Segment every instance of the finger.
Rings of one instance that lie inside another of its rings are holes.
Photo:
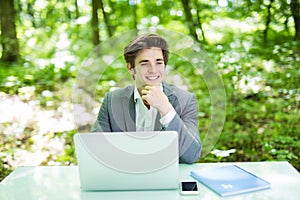
[[[146,90],[150,90],[155,86],[151,85],[148,85],[146,86],[145,87]]]
[[[149,90],[142,90],[141,93],[142,95],[146,95],[149,94]]]
[[[146,101],[147,97],[147,95],[142,95],[142,100],[145,101]]]
[[[146,88],[145,87],[148,85],[144,84],[142,86],[141,84],[138,88],[138,90],[142,90]]]

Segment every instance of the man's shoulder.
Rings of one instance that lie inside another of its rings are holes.
[[[119,88],[109,92],[110,95],[117,96],[129,96],[133,93],[134,87],[134,85],[130,85],[128,86],[127,86],[123,88]]]
[[[177,95],[182,96],[188,95],[189,96],[194,94],[190,92],[185,89],[179,87],[175,85],[169,83],[165,83],[165,82],[163,83],[164,87],[168,93],[172,93],[176,95],[177,97]]]

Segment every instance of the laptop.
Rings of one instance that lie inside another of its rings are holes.
[[[175,131],[163,131],[157,132],[112,132],[90,133],[78,133],[74,135],[75,148],[78,164],[81,189],[86,190],[153,190],[174,189],[178,189],[178,169],[179,165],[178,154],[178,133]]]

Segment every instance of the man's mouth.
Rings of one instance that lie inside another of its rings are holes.
[[[146,76],[146,79],[151,81],[159,79],[161,77],[158,75],[156,76]]]

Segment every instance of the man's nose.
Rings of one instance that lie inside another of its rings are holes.
[[[155,63],[150,63],[149,66],[148,71],[154,73],[157,71],[157,68]]]

